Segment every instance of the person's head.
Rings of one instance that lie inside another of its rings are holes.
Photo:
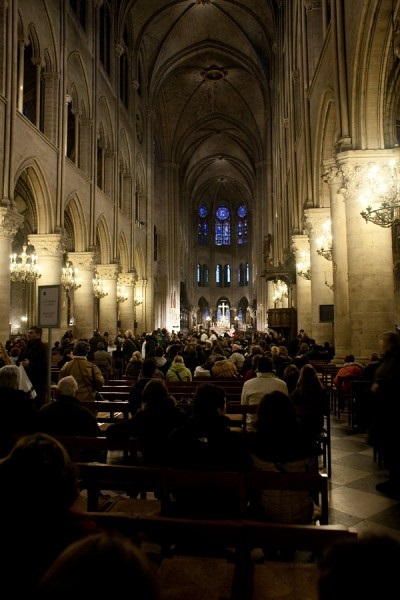
[[[90,346],[88,342],[84,340],[78,340],[75,344],[73,348],[73,355],[76,356],[87,356],[90,350]]]
[[[347,354],[344,358],[344,362],[347,363],[354,363],[355,359],[355,356],[352,354]]]
[[[182,356],[179,354],[175,355],[175,356],[173,360],[173,363],[177,363],[184,364],[184,360]]]
[[[147,378],[153,377],[157,369],[157,364],[154,358],[150,357],[143,360],[141,368],[141,376],[144,377],[149,377]]]
[[[298,367],[294,364],[288,364],[284,370],[283,374],[283,378],[285,381],[290,380],[298,380],[300,373],[300,371]]]
[[[62,600],[70,600],[79,591],[79,595],[83,597],[111,598],[117,595],[125,596],[130,590],[135,600],[158,600],[160,596],[155,577],[147,558],[129,538],[117,533],[108,533],[104,532],[91,535],[73,543],[60,554],[45,574],[39,585],[39,598],[58,598]]]
[[[0,368],[0,387],[3,388],[15,389],[19,389],[19,386],[21,378],[21,372],[18,366],[9,364],[11,365],[6,365]]]
[[[77,393],[79,387],[77,382],[75,378],[71,375],[69,375],[59,380],[57,386],[59,395],[75,397]]]
[[[376,362],[380,360],[379,355],[378,353],[374,352],[370,353],[369,362]]]
[[[379,341],[380,347],[382,353],[390,352],[394,350],[398,350],[400,347],[400,336],[396,333],[391,331],[387,331],[382,334]]]
[[[157,346],[155,349],[154,353],[155,357],[160,358],[164,356],[164,351],[162,347],[161,346]]]
[[[4,488],[12,491],[13,497],[13,510],[26,511],[29,503],[29,514],[34,514],[37,518],[42,514],[46,515],[63,513],[73,505],[79,496],[79,483],[77,466],[71,460],[64,446],[53,437],[44,433],[40,432],[20,437],[7,456],[0,460],[0,474]],[[29,502],[28,504],[26,495],[29,490]]]
[[[106,346],[105,346],[104,342],[101,342],[97,343],[97,347],[96,345],[97,350],[105,350]]]
[[[267,356],[263,355],[259,357],[257,365],[257,371],[261,373],[264,373],[273,372],[273,363],[271,359]]]
[[[273,358],[279,354],[279,347],[275,345],[271,345],[270,347],[270,351]]]
[[[278,349],[278,355],[284,358],[287,358],[288,356],[288,351],[286,346],[279,346]]]
[[[125,336],[128,338],[132,338],[134,335],[133,331],[129,329],[125,331]]]
[[[36,339],[40,339],[42,336],[42,328],[38,326],[31,326],[28,331],[28,341],[31,341]]]
[[[143,389],[141,400],[143,408],[150,410],[159,410],[167,406],[170,406],[173,401],[166,384],[164,380],[157,378],[155,378],[148,381]]]
[[[302,390],[302,389],[307,390],[322,387],[318,374],[312,364],[306,364],[301,367],[297,384],[297,387]]]
[[[298,354],[300,354],[301,355],[306,353],[309,349],[308,345],[305,343],[301,343],[299,347]]]
[[[134,351],[132,354],[131,359],[130,357],[130,362],[141,362],[143,359],[142,355],[140,351]]]
[[[296,415],[295,408],[291,399],[287,394],[279,391],[275,391],[264,395],[259,404],[257,411],[257,417],[254,426],[257,431],[267,431],[275,436],[280,436],[282,432],[286,432],[285,436],[296,428]]]
[[[318,574],[318,580],[317,587],[319,600],[329,600],[362,598],[368,600],[379,598],[394,599],[398,597],[398,572],[400,561],[400,541],[388,535],[370,535],[360,536],[356,539],[343,538],[334,542],[324,551],[317,564]]]
[[[193,409],[193,415],[204,418],[211,418],[224,413],[225,409],[225,403],[226,401],[224,389],[220,386],[209,383],[202,383],[197,386],[194,396]]]

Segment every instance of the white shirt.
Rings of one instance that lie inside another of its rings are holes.
[[[267,372],[269,373],[257,373],[257,376],[244,382],[241,397],[241,405],[252,404],[259,404],[264,395],[275,391],[279,391],[288,395],[288,389],[285,382],[277,377],[273,373]]]

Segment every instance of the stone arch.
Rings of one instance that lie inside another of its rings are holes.
[[[54,231],[54,213],[53,208],[54,204],[51,200],[51,195],[48,183],[36,157],[29,157],[19,167],[16,172],[15,179],[15,188],[20,177],[23,177],[24,183],[23,189],[30,191],[32,202],[32,229],[35,233],[44,234]]]
[[[145,269],[145,256],[142,247],[138,244],[136,245],[134,256],[134,267],[138,276],[139,279],[144,279],[146,270]]]
[[[129,271],[130,262],[129,261],[129,252],[127,240],[125,235],[122,231],[119,236],[118,245],[118,258],[121,268],[122,272],[125,273]]]
[[[313,196],[314,200],[314,207],[323,207],[330,206],[329,192],[326,187],[326,193],[324,194],[325,189],[322,178],[322,174],[323,162],[331,158],[335,155],[335,146],[337,141],[336,109],[333,91],[327,90],[322,98],[315,133],[315,151],[313,164],[314,166],[313,180],[314,184]]]
[[[100,264],[110,264],[112,261],[112,244],[110,232],[108,224],[105,215],[101,215],[97,220],[96,229],[96,249],[97,259]]]
[[[72,195],[66,200],[65,211],[65,225],[67,236],[71,241],[71,246],[70,251],[83,252],[87,250],[88,246],[88,232],[89,230],[82,203],[76,195]]]

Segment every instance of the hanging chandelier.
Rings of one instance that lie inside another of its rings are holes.
[[[384,228],[388,228],[400,222],[400,180],[399,165],[395,159],[391,159],[388,163],[381,165],[374,163],[368,164],[367,176],[360,187],[358,197],[364,208],[360,214],[367,221]]]
[[[78,269],[73,267],[73,265],[70,261],[66,261],[66,266],[62,268],[61,280],[61,284],[67,293],[71,293],[75,291],[81,287],[81,283],[77,276],[78,276]]]
[[[117,303],[121,303],[125,302],[128,298],[128,295],[124,286],[120,285],[118,285],[117,288]]]
[[[296,270],[298,275],[303,278],[307,280],[311,280],[311,271],[309,253],[304,252],[304,250],[301,254],[301,259],[296,265]]]
[[[134,302],[134,306],[138,306],[142,304],[143,302],[143,300],[137,299],[135,297]]]
[[[95,298],[100,299],[108,295],[108,293],[104,287],[104,283],[102,279],[101,280],[96,272],[94,280],[93,281],[93,293],[95,297]]]
[[[21,283],[32,283],[42,276],[41,275],[39,267],[37,264],[37,255],[34,253],[26,253],[27,245],[23,245],[23,250],[20,255],[14,254],[16,253],[10,255],[10,277],[11,281]]]
[[[324,223],[322,227],[322,235],[316,239],[317,248],[316,250],[319,255],[323,257],[327,260],[332,261],[332,243],[331,224],[331,220],[327,219]]]

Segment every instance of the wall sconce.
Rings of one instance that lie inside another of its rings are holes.
[[[332,245],[331,224],[331,220],[327,219],[322,227],[323,231],[322,235],[316,239],[317,247],[317,253],[321,256],[330,261],[332,260]]]
[[[99,277],[97,273],[96,272],[94,280],[93,281],[93,293],[95,297],[95,298],[100,299],[108,295],[108,293],[104,287],[104,282]]]
[[[42,276],[41,275],[39,267],[37,264],[37,256],[34,252],[26,253],[27,245],[23,245],[23,250],[20,255],[14,254],[16,253],[10,255],[10,278],[12,282],[25,283],[32,283]]]
[[[384,228],[388,228],[396,224],[400,221],[400,207],[399,166],[395,159],[391,159],[387,164],[379,165],[375,163],[368,165],[367,175],[358,198],[365,208],[360,214],[367,221]]]

